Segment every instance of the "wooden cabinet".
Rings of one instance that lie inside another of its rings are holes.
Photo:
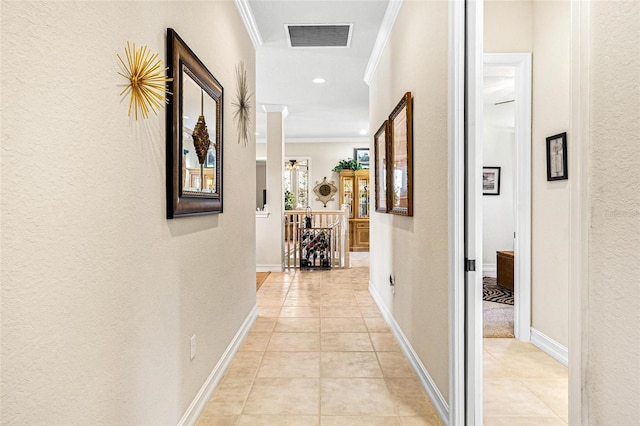
[[[360,170],[356,171],[346,170],[340,171],[340,205],[345,204],[349,206],[349,215],[350,251],[369,251],[369,246],[370,185],[370,175],[369,170]]]
[[[514,251],[497,251],[497,283],[498,285],[513,291],[514,289]]]

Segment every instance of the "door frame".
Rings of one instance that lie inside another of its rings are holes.
[[[449,239],[450,391],[449,425],[483,425],[482,408],[482,348],[477,341],[468,343],[467,327],[476,328],[477,311],[469,315],[464,303],[466,281],[476,282],[474,273],[464,271],[465,177],[464,143],[468,139],[470,146],[482,141],[478,137],[479,116],[477,111],[478,91],[477,76],[472,75],[473,67],[481,67],[483,60],[483,0],[452,1],[450,8],[450,77],[449,90],[450,107],[449,114],[449,193]],[[589,201],[588,172],[590,133],[589,82],[590,32],[590,3],[579,0],[571,0],[571,133],[579,142],[575,144],[571,166],[574,171],[570,194],[571,222],[570,236],[569,323],[569,424],[582,424],[589,419],[589,408],[586,398],[586,361],[588,357],[588,336],[585,332],[588,319],[588,269]]]
[[[514,267],[514,333],[517,340],[530,342],[531,330],[531,193],[531,110],[532,106],[531,79],[531,53],[484,53],[483,58],[485,67],[513,66],[515,70],[514,80],[515,84],[515,156],[514,191],[515,225],[514,248],[515,252]]]

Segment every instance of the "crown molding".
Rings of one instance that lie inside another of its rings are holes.
[[[248,0],[235,0],[235,4],[246,28],[249,35],[253,44],[255,49],[257,50],[261,47],[263,43],[260,32],[257,25],[251,8],[249,4]]]
[[[283,117],[287,117],[289,113],[288,109],[286,105],[276,104],[263,104],[262,107],[263,111],[267,113],[282,113]]]
[[[398,14],[402,5],[403,0],[390,0],[388,5],[371,54],[365,71],[364,80],[367,85],[370,85],[389,38]]]

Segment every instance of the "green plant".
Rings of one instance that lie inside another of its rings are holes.
[[[342,170],[358,170],[363,169],[361,165],[358,161],[354,159],[348,158],[349,159],[344,159],[340,160],[336,166],[332,169],[334,172],[338,172]]]
[[[294,199],[294,195],[293,193],[289,191],[285,191],[284,204],[285,202],[285,210],[292,210],[293,208]]]

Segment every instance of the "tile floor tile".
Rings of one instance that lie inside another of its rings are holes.
[[[256,378],[244,408],[242,414],[255,414],[302,415],[319,415],[319,410],[318,398],[319,394],[319,379],[303,378]]]
[[[278,332],[272,334],[271,339],[267,348],[267,351],[276,351],[280,352],[285,351],[320,351],[320,333],[276,333]]]
[[[376,356],[374,352],[321,352],[321,376],[334,378],[359,377],[382,377],[382,373]]]
[[[386,352],[393,351],[400,352],[401,349],[395,338],[392,333],[388,332],[389,333],[370,333],[370,337],[373,343],[375,351],[380,352]]]
[[[366,324],[369,332],[391,332],[387,324],[384,319],[380,318],[363,318]]]
[[[321,316],[324,318],[332,317],[349,318],[361,318],[362,316],[360,309],[358,307],[346,306],[322,306],[321,311]]]
[[[320,352],[266,352],[258,371],[257,377],[295,377],[316,378],[320,377]]]
[[[272,332],[275,326],[276,322],[276,318],[262,317],[257,317],[251,329],[252,332]]]
[[[383,379],[371,378],[323,378],[321,381],[321,415],[355,415],[378,416],[395,416],[396,414],[391,396]]]
[[[370,416],[321,416],[321,426],[402,426],[399,418],[395,416],[389,416],[385,417],[381,416],[376,417]]]
[[[235,377],[233,378],[224,378],[205,407],[204,412],[210,415],[221,416],[238,415],[242,413],[242,410],[252,385],[253,377]]]
[[[422,415],[437,416],[436,411],[427,396],[426,393],[419,380],[415,376],[406,378],[387,378],[386,381],[392,396],[397,411],[400,416],[418,416]]]
[[[281,310],[279,314],[280,317],[286,317],[299,318],[320,317],[320,307],[300,306],[284,306]]]
[[[360,332],[364,333],[368,331],[365,324],[361,317],[355,318],[327,318],[323,317],[321,321],[321,332]]]
[[[319,416],[272,415],[244,415],[240,417],[239,426],[319,426],[320,424]]]
[[[236,426],[241,416],[219,416],[212,413],[207,412],[203,412],[196,424],[198,426]]]
[[[242,352],[251,351],[253,352],[258,351],[264,351],[268,344],[272,333],[249,332],[245,340],[238,351]]]
[[[403,426],[441,426],[444,424],[437,415],[426,415],[424,416],[416,416],[400,417]]]
[[[516,416],[523,417],[529,416],[546,417],[557,417],[553,411],[545,404],[530,390],[519,380],[515,379],[484,379],[484,413],[486,417]]]
[[[415,374],[408,360],[407,360],[403,352],[377,352],[377,354],[383,373],[385,377],[415,377]]]
[[[321,350],[330,352],[341,351],[373,351],[373,346],[368,333],[321,333]]]
[[[263,356],[263,352],[245,352],[239,351],[235,356],[229,367],[225,373],[225,377],[255,377],[257,371],[262,361]]]
[[[320,331],[320,318],[292,318],[280,317],[277,321],[274,332],[285,332],[289,333],[304,332],[311,333]]]
[[[501,416],[497,417],[485,416],[484,421],[484,426],[566,426],[566,423],[556,417],[528,416]]]

